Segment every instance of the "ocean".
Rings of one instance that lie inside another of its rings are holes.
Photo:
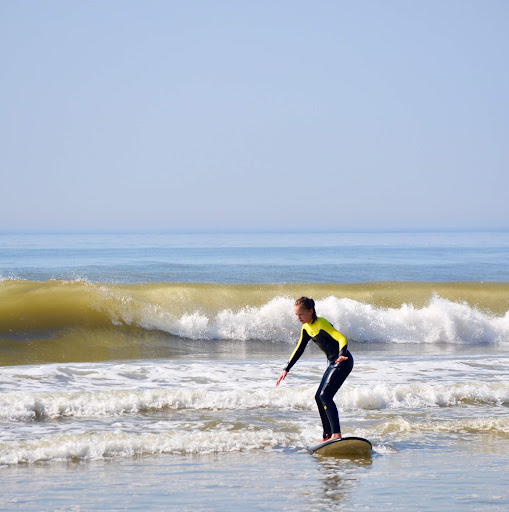
[[[509,232],[369,232],[353,233],[0,233],[0,510],[147,511],[368,511],[508,511],[509,503]],[[302,294],[315,298],[318,315],[326,318],[347,338],[356,366],[336,396],[343,435],[368,438],[374,446],[370,457],[340,459],[310,455],[306,447],[316,443],[322,432],[314,395],[326,365],[325,357],[312,343],[279,387],[274,386],[299,337],[300,326],[293,314],[293,301]]]

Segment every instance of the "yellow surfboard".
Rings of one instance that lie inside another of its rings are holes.
[[[345,457],[358,456],[369,456],[372,450],[372,446],[371,442],[365,439],[357,437],[345,437],[338,440],[332,440],[326,441],[315,446],[309,447],[310,454],[311,453],[327,456]]]

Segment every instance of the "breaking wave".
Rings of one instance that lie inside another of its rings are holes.
[[[374,283],[367,285],[241,285],[154,283],[139,285],[110,285],[77,281],[56,281],[38,282],[13,280],[0,282],[0,334],[0,338],[9,339],[18,334],[18,339],[29,339],[32,333],[59,332],[71,329],[109,329],[113,328],[152,331],[156,330],[187,339],[294,341],[300,328],[293,315],[293,301],[296,296],[306,294],[315,297],[318,315],[328,318],[348,339],[360,342],[455,343],[493,343],[509,340],[509,283]]]

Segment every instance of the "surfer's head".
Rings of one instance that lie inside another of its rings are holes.
[[[315,304],[313,299],[304,296],[297,299],[294,304],[294,312],[297,318],[302,324],[314,322],[317,318],[315,308]]]

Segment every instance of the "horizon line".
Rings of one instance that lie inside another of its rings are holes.
[[[313,229],[300,229],[282,228],[270,229],[258,228],[232,229],[224,228],[220,229],[204,228],[189,229],[139,228],[130,229],[126,228],[94,229],[90,228],[84,229],[40,229],[0,230],[0,235],[36,235],[81,234],[214,234],[298,234],[319,233],[323,234],[388,233],[500,233],[509,232],[509,227],[459,228],[452,227],[446,228],[372,228],[338,229],[327,228]]]

